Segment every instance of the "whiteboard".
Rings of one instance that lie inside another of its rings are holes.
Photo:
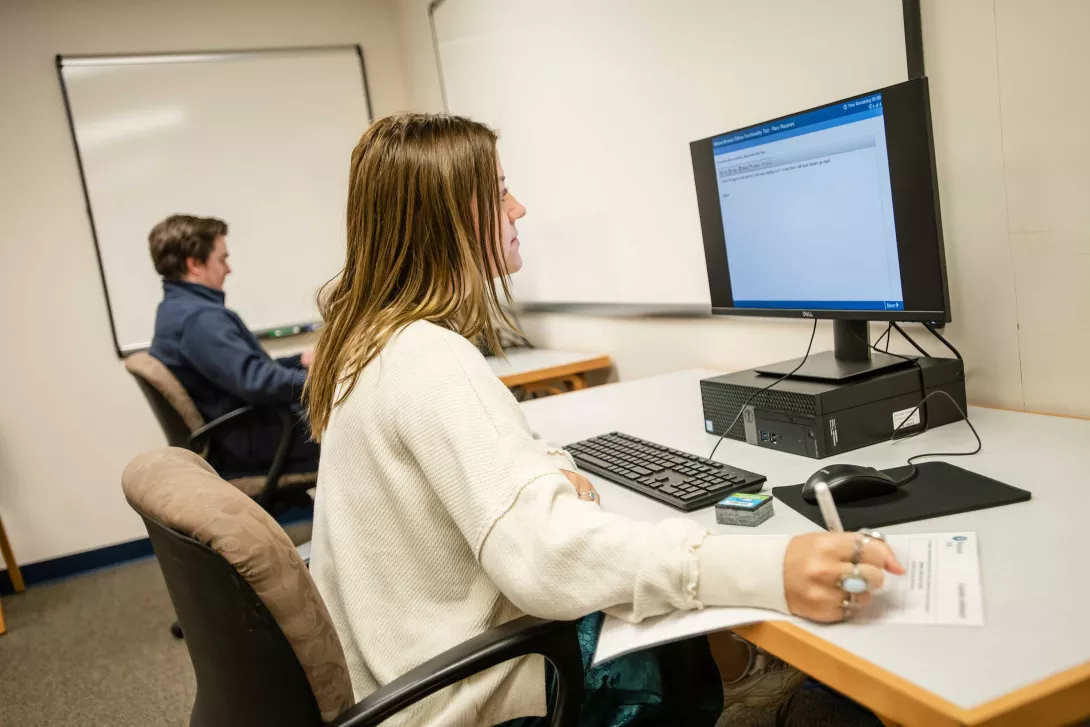
[[[188,55],[61,58],[59,64],[83,175],[116,342],[120,353],[149,346],[162,287],[148,254],[148,233],[157,222],[174,213],[216,217],[227,222],[230,263],[234,272],[226,279],[227,302],[254,331],[317,322],[316,289],[338,273],[344,262],[345,210],[350,153],[371,119],[359,48],[351,47]]]
[[[435,34],[448,111],[481,120],[501,132],[499,148],[511,190],[529,210],[518,224],[524,267],[512,280],[519,302],[710,304],[688,142],[907,80],[902,0],[781,0],[773,3],[748,0],[551,0],[544,2],[497,0],[446,0],[434,11]]]

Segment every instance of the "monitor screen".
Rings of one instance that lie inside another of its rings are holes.
[[[713,307],[717,313],[938,321],[948,321],[946,285],[925,78],[708,138],[691,144]]]

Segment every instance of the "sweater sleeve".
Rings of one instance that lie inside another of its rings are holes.
[[[706,530],[688,519],[674,518],[651,524],[604,512],[597,504],[581,501],[560,469],[575,469],[565,452],[551,448],[533,437],[517,403],[471,346],[468,352],[451,349],[446,356],[408,356],[397,362],[402,380],[410,381],[390,408],[402,440],[492,581],[521,611],[546,618],[573,619],[601,609],[633,621],[679,609],[694,609],[707,604],[760,606],[786,610],[783,593],[783,558],[788,536],[708,536]]]
[[[482,548],[481,563],[499,588],[523,611],[543,618],[572,619],[600,609],[633,623],[668,611],[697,609],[707,606],[748,606],[787,611],[783,583],[783,558],[790,536],[712,536],[693,521],[675,517],[656,522],[638,521],[608,513],[596,504],[580,500],[566,480],[543,476],[523,489],[513,507],[498,520]]]
[[[249,403],[259,405],[293,404],[300,400],[306,377],[306,371],[286,367],[274,361],[261,350],[255,350],[239,331],[233,320],[223,311],[205,311],[191,317],[186,322],[182,333],[181,350],[184,357],[196,370],[216,385]]]

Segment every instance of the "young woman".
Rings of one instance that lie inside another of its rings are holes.
[[[583,619],[592,633],[604,612],[630,621],[707,604],[767,607],[822,621],[840,620],[845,596],[837,581],[851,571],[860,541],[854,535],[716,536],[684,517],[641,523],[605,512],[593,488],[563,450],[549,449],[533,437],[519,407],[470,341],[483,334],[497,348],[492,321],[508,291],[507,277],[522,267],[516,223],[527,211],[508,190],[491,129],[462,117],[409,114],[381,119],[369,127],[352,154],[347,209],[347,256],[341,276],[322,293],[323,329],[308,383],[309,416],[323,448],[316,502],[311,569],[344,645],[356,697],[361,698],[440,652],[525,613],[552,619]],[[544,659],[529,656],[494,668],[432,696],[390,723],[411,725],[491,725],[547,713]],[[608,676],[588,671],[588,709],[598,711],[587,724],[673,724],[661,693],[661,663],[639,657],[615,662]],[[861,550],[862,573],[872,587],[899,567],[884,543],[871,540]],[[695,666],[711,677],[693,685],[692,699],[707,697],[717,711],[719,682],[705,644]]]

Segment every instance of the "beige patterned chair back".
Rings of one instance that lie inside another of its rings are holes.
[[[192,433],[203,427],[206,423],[189,394],[167,366],[146,352],[137,352],[125,358],[124,363],[128,372],[149,385],[157,391],[177,413]]]
[[[199,455],[187,450],[171,448],[140,455],[127,467],[123,475],[124,496],[140,514],[205,545],[220,554],[246,580],[278,624],[304,670],[324,721],[329,722],[352,704],[352,690],[343,650],[325,605],[305,565],[287,535],[271,516],[241,491],[221,479]]]

